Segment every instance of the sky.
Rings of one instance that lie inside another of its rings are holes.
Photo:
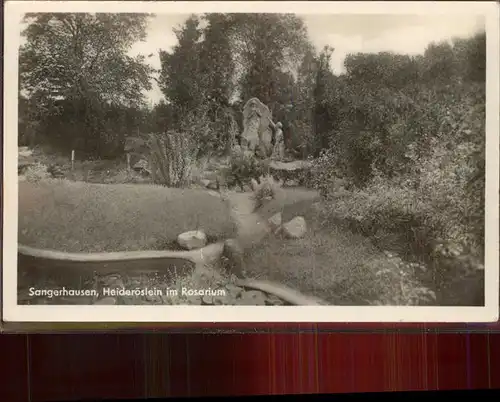
[[[344,71],[343,63],[346,55],[350,53],[363,52],[374,53],[382,51],[390,51],[411,55],[422,54],[429,43],[433,41],[450,40],[454,37],[465,37],[471,35],[479,30],[484,30],[484,17],[477,15],[468,15],[464,14],[449,16],[437,14],[433,15],[347,14],[323,14],[319,15],[301,15],[307,28],[311,41],[319,51],[326,45],[332,46],[335,50],[332,56],[332,69],[337,75]],[[177,43],[173,28],[181,26],[189,15],[185,14],[159,14],[150,23],[146,41],[137,43],[132,50],[132,54],[153,54],[149,61],[154,68],[161,68],[158,53],[158,49],[170,50]],[[157,102],[163,97],[156,84],[152,91],[148,92],[148,97],[153,104]]]

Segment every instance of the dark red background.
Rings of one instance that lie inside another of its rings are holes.
[[[471,389],[500,387],[500,334],[333,334],[313,332],[305,334],[174,334],[31,335],[1,335],[0,340],[0,363],[2,378],[0,400],[10,402],[25,401],[68,400],[98,398],[129,398],[175,396],[211,396],[296,393],[321,393],[378,391]]]

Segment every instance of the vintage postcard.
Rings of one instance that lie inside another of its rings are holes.
[[[11,1],[6,3],[4,88],[3,317],[6,322],[493,322],[499,318],[499,11],[496,2],[191,2]]]

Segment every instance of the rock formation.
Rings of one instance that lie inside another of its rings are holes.
[[[274,124],[271,118],[271,113],[268,107],[261,102],[258,98],[251,98],[245,105],[243,111],[243,118],[244,130],[241,137],[243,150],[248,150],[256,153],[258,157],[265,158],[270,157],[273,151],[272,146],[273,128]]]

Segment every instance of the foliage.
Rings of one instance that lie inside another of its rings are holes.
[[[339,163],[338,160],[338,155],[331,149],[327,149],[322,151],[319,157],[312,160],[312,166],[305,179],[306,186],[313,188],[319,191],[322,196],[327,196],[330,194],[335,193],[346,184],[344,180],[341,179],[342,173],[337,167]]]
[[[47,166],[44,165],[40,163],[35,163],[34,165],[28,166],[24,175],[26,179],[26,181],[33,183],[39,182],[40,181],[44,179],[50,178],[51,176],[48,170]]]
[[[150,76],[153,70],[147,64],[144,56],[131,57],[126,54],[135,42],[144,39],[149,16],[145,14],[80,13],[76,14],[62,13],[26,14],[24,21],[28,24],[23,33],[26,42],[21,46],[19,58],[20,92],[26,94],[31,100],[20,109],[22,118],[26,120],[28,132],[24,135],[32,139],[36,134],[52,144],[98,155],[105,155],[116,150],[121,140],[113,137],[124,133],[116,133],[117,124],[109,124],[120,119],[122,130],[131,124],[126,120],[131,110],[136,110],[142,106],[144,101],[143,91],[151,88]]]
[[[148,68],[143,57],[131,58],[126,55],[130,45],[144,37],[147,17],[125,14],[58,14],[30,15],[20,56],[21,95],[19,105],[20,144],[33,145],[45,142],[63,149],[77,149],[78,156],[121,156],[127,147],[125,138],[150,133],[168,133],[151,136],[155,158],[155,181],[172,187],[189,185],[191,167],[199,160],[230,153],[242,131],[242,107],[250,97],[257,97],[271,109],[274,121],[281,121],[288,155],[313,161],[312,171],[303,181],[323,195],[322,214],[325,224],[342,222],[372,238],[379,246],[396,248],[403,259],[426,256],[439,262],[428,269],[442,279],[460,276],[467,262],[447,263],[445,258],[483,258],[484,224],[486,35],[482,31],[470,37],[430,44],[422,55],[405,55],[388,52],[348,54],[344,61],[345,73],[334,74],[331,67],[335,49],[328,46],[317,52],[310,41],[302,19],[290,14],[216,14],[192,15],[175,32],[178,42],[170,51],[160,50],[161,70],[157,81],[166,99],[150,110],[143,104],[142,91],[149,88],[152,69]],[[230,166],[222,171],[228,183],[244,187],[267,173],[266,164],[247,154],[238,151],[231,156]],[[397,283],[402,292],[382,302],[414,303],[423,296],[406,292],[419,287],[411,281],[415,272],[401,276],[391,264],[390,275],[369,276],[374,283]],[[460,250],[457,256],[440,256],[439,248]],[[356,293],[357,278],[348,285]]]
[[[325,91],[323,103],[332,127],[329,134],[330,150],[315,162],[323,192],[329,187],[332,197],[335,191],[331,179],[340,176],[358,187],[347,199],[331,202],[331,209],[346,217],[359,217],[370,222],[370,226],[393,230],[401,218],[418,221],[418,227],[426,229],[427,243],[439,238],[460,241],[472,236],[475,250],[481,251],[484,238],[484,186],[485,86],[480,80],[481,64],[473,65],[477,60],[469,60],[470,65],[463,65],[477,44],[481,44],[482,34],[466,41],[455,41],[454,45],[444,44],[430,45],[424,56],[414,58],[386,53],[375,55],[351,55],[346,60],[347,76],[335,79]],[[443,69],[446,73],[438,76]]]
[[[183,27],[174,31],[177,37],[178,43],[173,49],[171,53],[164,51],[160,51],[160,60],[162,66],[158,82],[167,100],[173,104],[179,113],[195,110],[202,104],[205,95],[199,73],[201,62],[198,54],[199,48],[199,41],[202,33],[198,26],[200,20],[195,16],[191,16],[185,23]]]
[[[266,172],[265,163],[258,159],[251,153],[235,149],[232,153],[229,167],[222,170],[222,175],[229,186],[238,185],[243,191],[245,187],[250,185],[252,179],[257,180]]]
[[[303,239],[293,240],[284,240],[276,236],[270,236],[262,243],[253,247],[245,256],[247,275],[263,280],[276,281],[297,289],[303,293],[313,295],[335,305],[435,305],[435,296],[431,290],[419,283],[413,272],[421,269],[420,265],[411,266],[395,259],[387,257],[374,247],[368,240],[341,227],[331,226],[327,230],[313,225]],[[308,215],[308,212],[302,211],[298,215]],[[333,261],[335,265],[332,270]],[[308,225],[312,220],[308,220]]]
[[[255,209],[257,210],[267,202],[277,198],[281,190],[280,183],[275,180],[271,175],[266,175],[264,176],[260,176],[258,183],[256,179],[251,179],[251,184],[253,192],[253,197],[255,204]]]
[[[240,83],[241,87],[242,99],[247,100],[252,97],[257,97],[273,111],[276,109],[275,104],[279,99],[281,91],[289,89],[291,83],[290,76],[285,74],[296,71],[303,57],[305,50],[309,48],[308,37],[303,21],[298,17],[292,14],[236,14],[232,15],[236,28],[233,32],[232,44],[235,57],[243,70]],[[293,98],[288,98],[286,102],[290,102]]]
[[[257,97],[268,105],[278,120],[283,122],[287,128],[291,102],[296,98],[293,74],[297,69],[306,51],[311,51],[304,25],[301,19],[293,15],[271,14],[205,14],[198,16],[193,15],[175,32],[179,42],[170,52],[160,51],[160,57],[162,66],[159,79],[160,88],[175,110],[173,118],[174,125],[182,125],[188,114],[195,114],[205,120],[210,129],[204,141],[203,150],[208,148],[215,152],[230,151],[234,136],[243,129],[235,124],[241,116],[241,106],[251,97]]]
[[[170,130],[163,134],[151,134],[149,137],[150,157],[151,171],[154,183],[164,185],[168,187],[182,187],[189,183],[191,176],[191,170],[195,161],[197,149],[197,145],[191,137],[179,132]]]

